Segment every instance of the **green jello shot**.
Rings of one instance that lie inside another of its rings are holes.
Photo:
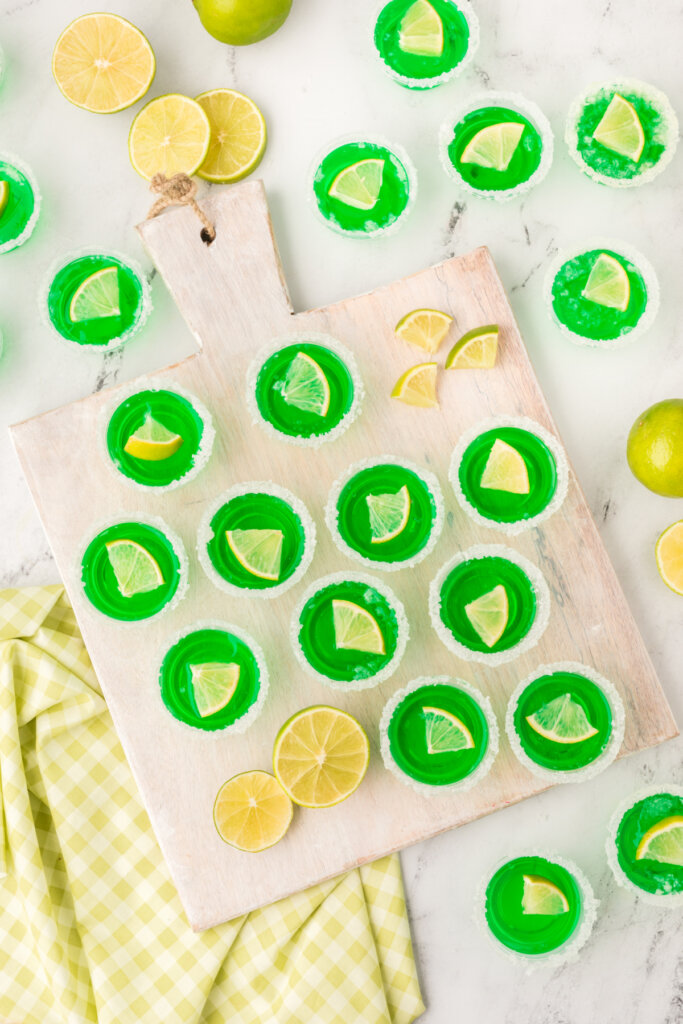
[[[619,885],[640,896],[646,901],[667,908],[680,908],[683,904],[683,788],[672,784],[662,783],[642,789],[621,803],[614,813],[609,826],[606,849],[610,867]]]
[[[442,84],[461,72],[471,62],[479,43],[479,23],[468,0],[391,0],[381,8],[375,23],[373,35],[374,45],[386,71],[398,83],[410,89],[429,89]]]
[[[13,156],[0,153],[0,254],[12,251],[27,242],[35,228],[40,214],[41,202],[41,194],[31,171],[24,163]]]

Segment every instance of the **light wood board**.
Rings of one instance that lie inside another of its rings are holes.
[[[506,542],[497,531],[478,527],[459,509],[447,478],[450,454],[462,432],[494,414],[526,415],[556,432],[489,253],[484,247],[359,297],[294,316],[275,249],[263,186],[258,181],[212,192],[204,205],[218,232],[213,245],[202,243],[196,217],[188,209],[173,209],[140,227],[141,237],[201,348],[202,353],[152,376],[194,392],[212,412],[219,434],[209,467],[188,485],[159,496],[130,486],[109,467],[98,439],[101,409],[115,400],[116,388],[13,427],[14,441],[122,741],[192,927],[203,929],[545,789],[516,761],[504,738],[491,775],[470,792],[429,799],[413,792],[384,769],[378,749],[378,722],[383,704],[396,689],[424,673],[458,675],[490,695],[502,729],[507,699],[519,680],[544,661],[577,660],[593,666],[616,683],[627,709],[624,755],[677,735],[676,727],[637,628],[573,473],[564,505],[548,522],[508,542],[542,569],[553,595],[550,623],[537,648],[493,670],[462,661],[447,651],[432,629],[427,610],[428,584],[443,562],[470,544]],[[353,461],[387,453],[429,466],[439,479],[446,500],[446,525],[436,548],[419,567],[383,575],[407,608],[412,637],[396,676],[375,689],[347,695],[311,681],[296,662],[288,640],[292,608],[312,581],[329,572],[359,567],[337,552],[321,516],[330,485]],[[317,702],[336,704],[356,714],[371,738],[371,765],[364,784],[348,802],[328,810],[298,810],[291,831],[279,845],[258,855],[240,853],[223,844],[213,829],[212,805],[219,786],[237,771],[270,767],[272,743],[280,724],[295,710]],[[193,554],[197,527],[206,504],[230,485],[249,480],[271,480],[289,488],[305,502],[318,523],[318,544],[312,565],[299,585],[275,600],[235,599],[213,588]],[[271,440],[249,420],[245,400],[245,372],[255,352],[274,337],[304,330],[328,332],[355,351],[367,390],[363,413],[342,438],[314,452]],[[207,617],[227,620],[250,631],[266,651],[272,688],[261,718],[241,737],[207,735],[176,722],[161,704],[157,667],[171,635]],[[180,534],[191,556],[190,594],[168,615],[126,628],[98,614],[86,601],[78,584],[77,556],[84,539],[104,520],[141,513],[160,514]],[[500,361],[494,370],[445,373],[439,381],[441,410],[414,409],[388,399],[397,376],[422,356],[395,338],[392,326],[410,309],[422,306],[447,310],[456,317],[451,337],[491,321],[501,325]]]

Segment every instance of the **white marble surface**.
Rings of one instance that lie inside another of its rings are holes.
[[[520,90],[539,103],[561,136],[563,116],[573,96],[592,80],[619,74],[641,77],[663,88],[679,106],[683,83],[680,54],[683,13],[679,0],[576,1],[566,6],[535,0],[478,3],[483,44],[467,76],[429,94],[409,94],[386,78],[370,52],[370,0],[295,0],[291,19],[277,35],[251,49],[233,51],[204,34],[188,0],[104,0],[99,9],[117,10],[139,24],[155,47],[159,69],[150,95],[234,85],[256,98],[268,121],[271,142],[261,168],[294,304],[301,309],[360,292],[484,242],[490,246],[513,303],[542,385],[675,712],[682,722],[683,602],[660,583],[653,560],[653,544],[661,529],[683,515],[683,502],[654,497],[631,477],[624,458],[625,437],[636,414],[657,399],[683,395],[681,251],[676,225],[683,221],[682,153],[654,185],[622,193],[601,188],[578,174],[560,139],[549,179],[524,200],[500,207],[460,196],[437,164],[437,128],[453,106],[476,89]],[[471,1021],[499,1024],[678,1024],[683,1020],[683,931],[680,912],[666,914],[615,890],[601,853],[606,821],[616,801],[646,780],[683,781],[681,740],[616,765],[594,783],[554,791],[406,852],[402,858],[427,1009],[425,1024]],[[0,366],[0,418],[4,426],[180,358],[193,348],[189,335],[158,279],[153,282],[156,311],[147,328],[123,353],[92,357],[57,343],[41,324],[35,303],[39,283],[54,257],[80,245],[114,247],[145,260],[133,229],[151,201],[127,159],[126,141],[132,112],[101,118],[69,106],[52,83],[49,56],[58,33],[70,19],[91,9],[86,0],[0,0],[0,41],[9,63],[0,98],[0,150],[15,151],[33,166],[44,190],[45,210],[37,233],[25,248],[0,260],[0,322],[7,344]],[[527,978],[486,946],[470,922],[471,891],[487,865],[524,840],[574,856],[589,875],[603,903],[595,935],[576,965]],[[544,267],[556,250],[597,234],[628,240],[649,255],[662,281],[662,309],[649,336],[618,353],[581,350],[568,343],[546,319],[541,292]],[[303,182],[310,158],[324,142],[359,127],[399,140],[412,155],[420,175],[420,195],[411,221],[393,238],[371,242],[340,239],[313,219]],[[5,430],[0,431],[0,584],[52,583],[58,574]]]

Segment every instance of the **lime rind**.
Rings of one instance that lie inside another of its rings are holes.
[[[605,847],[609,866],[618,885],[632,894],[636,894],[643,902],[663,908],[671,909],[683,907],[683,890],[669,893],[652,893],[637,886],[624,871],[619,862],[618,850],[616,840],[617,832],[622,819],[626,813],[640,801],[659,794],[668,794],[683,799],[683,787],[674,784],[660,783],[641,788],[620,802],[613,812],[608,827]]]
[[[31,236],[39,219],[42,203],[42,196],[36,180],[30,168],[20,159],[10,152],[0,152],[0,162],[12,166],[26,179],[30,186],[34,197],[34,208],[30,217],[23,229],[16,237],[0,243],[0,255],[12,251],[26,243]]]

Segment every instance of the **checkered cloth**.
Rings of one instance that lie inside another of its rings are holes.
[[[398,858],[387,858],[199,935],[190,931],[115,732],[71,609],[61,586],[0,591],[0,792],[0,1020],[12,1024],[282,1024],[408,1024],[422,1012]]]

